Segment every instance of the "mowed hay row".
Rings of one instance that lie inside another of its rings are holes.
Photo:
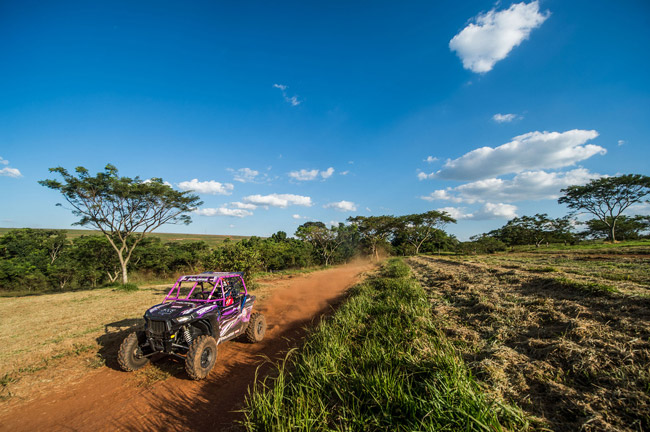
[[[591,289],[590,285],[566,279],[536,275],[528,272],[419,256],[408,261],[430,296],[434,318],[455,345],[486,391],[517,404],[549,429],[560,431],[584,430],[589,431],[611,430],[634,431],[650,430],[650,299]]]
[[[590,283],[596,283],[611,290],[630,295],[650,296],[650,254],[614,254],[604,255],[595,250],[588,254],[585,250],[579,253],[573,252],[550,253],[541,251],[536,253],[512,253],[456,257],[458,260],[492,268],[512,269],[530,273],[569,277],[573,279]]]

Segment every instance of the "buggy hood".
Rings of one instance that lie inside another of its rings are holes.
[[[216,303],[209,304],[192,302],[190,301],[175,301],[156,305],[147,310],[144,317],[149,319],[162,320],[175,319],[179,317],[195,313],[200,316],[218,307]]]

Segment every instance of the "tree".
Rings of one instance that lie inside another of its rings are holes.
[[[509,221],[502,227],[487,234],[496,238],[508,245],[521,245],[534,244],[538,248],[543,242],[556,241],[572,241],[574,237],[570,230],[572,229],[571,219],[567,217],[553,219],[545,213],[532,216],[525,216],[517,217]]]
[[[629,217],[621,215],[616,224],[617,237],[624,240],[633,240],[638,239],[643,236],[644,233],[650,230],[650,216],[641,216]],[[609,238],[609,226],[598,219],[592,219],[583,223],[587,228],[584,232],[580,233],[581,236],[589,238]]]
[[[343,241],[342,237],[337,235],[338,233],[338,227],[333,227],[329,230],[323,222],[306,222],[298,227],[295,233],[296,237],[311,244],[314,248],[321,256],[325,265],[328,266],[334,253]]]
[[[481,234],[482,235],[471,236],[469,242],[462,242],[458,244],[457,249],[459,253],[485,254],[486,253],[491,254],[500,251],[505,251],[506,247],[505,243],[498,239],[489,235]]]
[[[243,241],[236,243],[229,243],[214,250],[210,256],[206,259],[209,268],[221,271],[239,271],[243,272],[246,278],[256,271],[260,270],[262,261],[260,251],[252,244]]]
[[[575,212],[582,210],[592,214],[609,228],[608,236],[612,243],[616,241],[615,231],[617,222],[624,211],[632,205],[641,202],[650,192],[650,177],[636,174],[629,174],[615,177],[606,177],[592,180],[584,186],[573,185],[560,191],[564,194],[557,201],[561,204],[565,204]]]
[[[3,289],[14,289],[43,290],[49,288],[48,275],[54,263],[59,260],[61,255],[70,246],[66,239],[65,231],[57,230],[37,230],[28,228],[11,230],[0,237],[0,284]]]
[[[93,288],[107,280],[114,283],[120,275],[120,264],[116,254],[113,248],[105,236],[91,235],[89,236],[83,236],[73,239],[73,258],[79,271],[79,278],[81,283],[85,285],[88,284]]]
[[[361,216],[357,216],[353,217],[349,217],[347,220],[357,227],[361,235],[363,240],[367,243],[370,248],[371,254],[375,259],[378,259],[378,246],[383,243],[386,243],[387,239],[391,236],[396,225],[397,219],[393,216],[371,216],[367,217]]]
[[[143,181],[139,178],[119,177],[116,166],[108,164],[103,172],[91,177],[85,167],[76,167],[76,177],[62,167],[50,168],[50,172],[58,173],[62,177],[63,182],[51,179],[39,181],[41,185],[60,192],[71,207],[72,214],[80,218],[74,225],[87,226],[100,230],[110,243],[119,258],[123,284],[128,282],[127,266],[134,250],[146,234],[168,223],[180,223],[189,224],[191,220],[187,213],[202,204],[198,196],[175,190],[158,177]]]
[[[421,246],[426,242],[433,239],[438,231],[439,231],[448,223],[456,223],[455,219],[445,212],[441,212],[434,210],[419,214],[414,214],[402,216],[397,218],[396,223],[397,229],[403,233],[406,241],[415,247],[416,256],[420,251]]]

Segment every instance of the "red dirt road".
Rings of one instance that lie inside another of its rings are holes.
[[[261,343],[255,345],[232,341],[219,346],[217,364],[206,380],[197,382],[189,380],[184,372],[175,372],[173,377],[147,388],[137,387],[130,374],[106,367],[90,373],[88,377],[61,390],[50,393],[28,403],[12,407],[0,414],[0,430],[7,431],[164,431],[187,430],[204,431],[237,430],[234,421],[243,417],[235,411],[242,408],[249,384],[253,383],[257,367],[264,362],[262,355],[274,359],[281,357],[304,336],[304,327],[331,309],[343,296],[347,288],[357,281],[362,272],[370,270],[374,265],[363,263],[348,265],[280,280],[273,283],[267,299],[255,308],[266,315],[268,326],[266,337]],[[264,364],[260,369],[261,374],[268,372],[270,365]],[[162,362],[174,362],[174,359],[163,359]]]

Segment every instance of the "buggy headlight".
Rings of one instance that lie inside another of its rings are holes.
[[[187,316],[183,316],[176,318],[176,322],[179,323],[183,323],[189,321],[191,319],[191,315],[185,315]]]

